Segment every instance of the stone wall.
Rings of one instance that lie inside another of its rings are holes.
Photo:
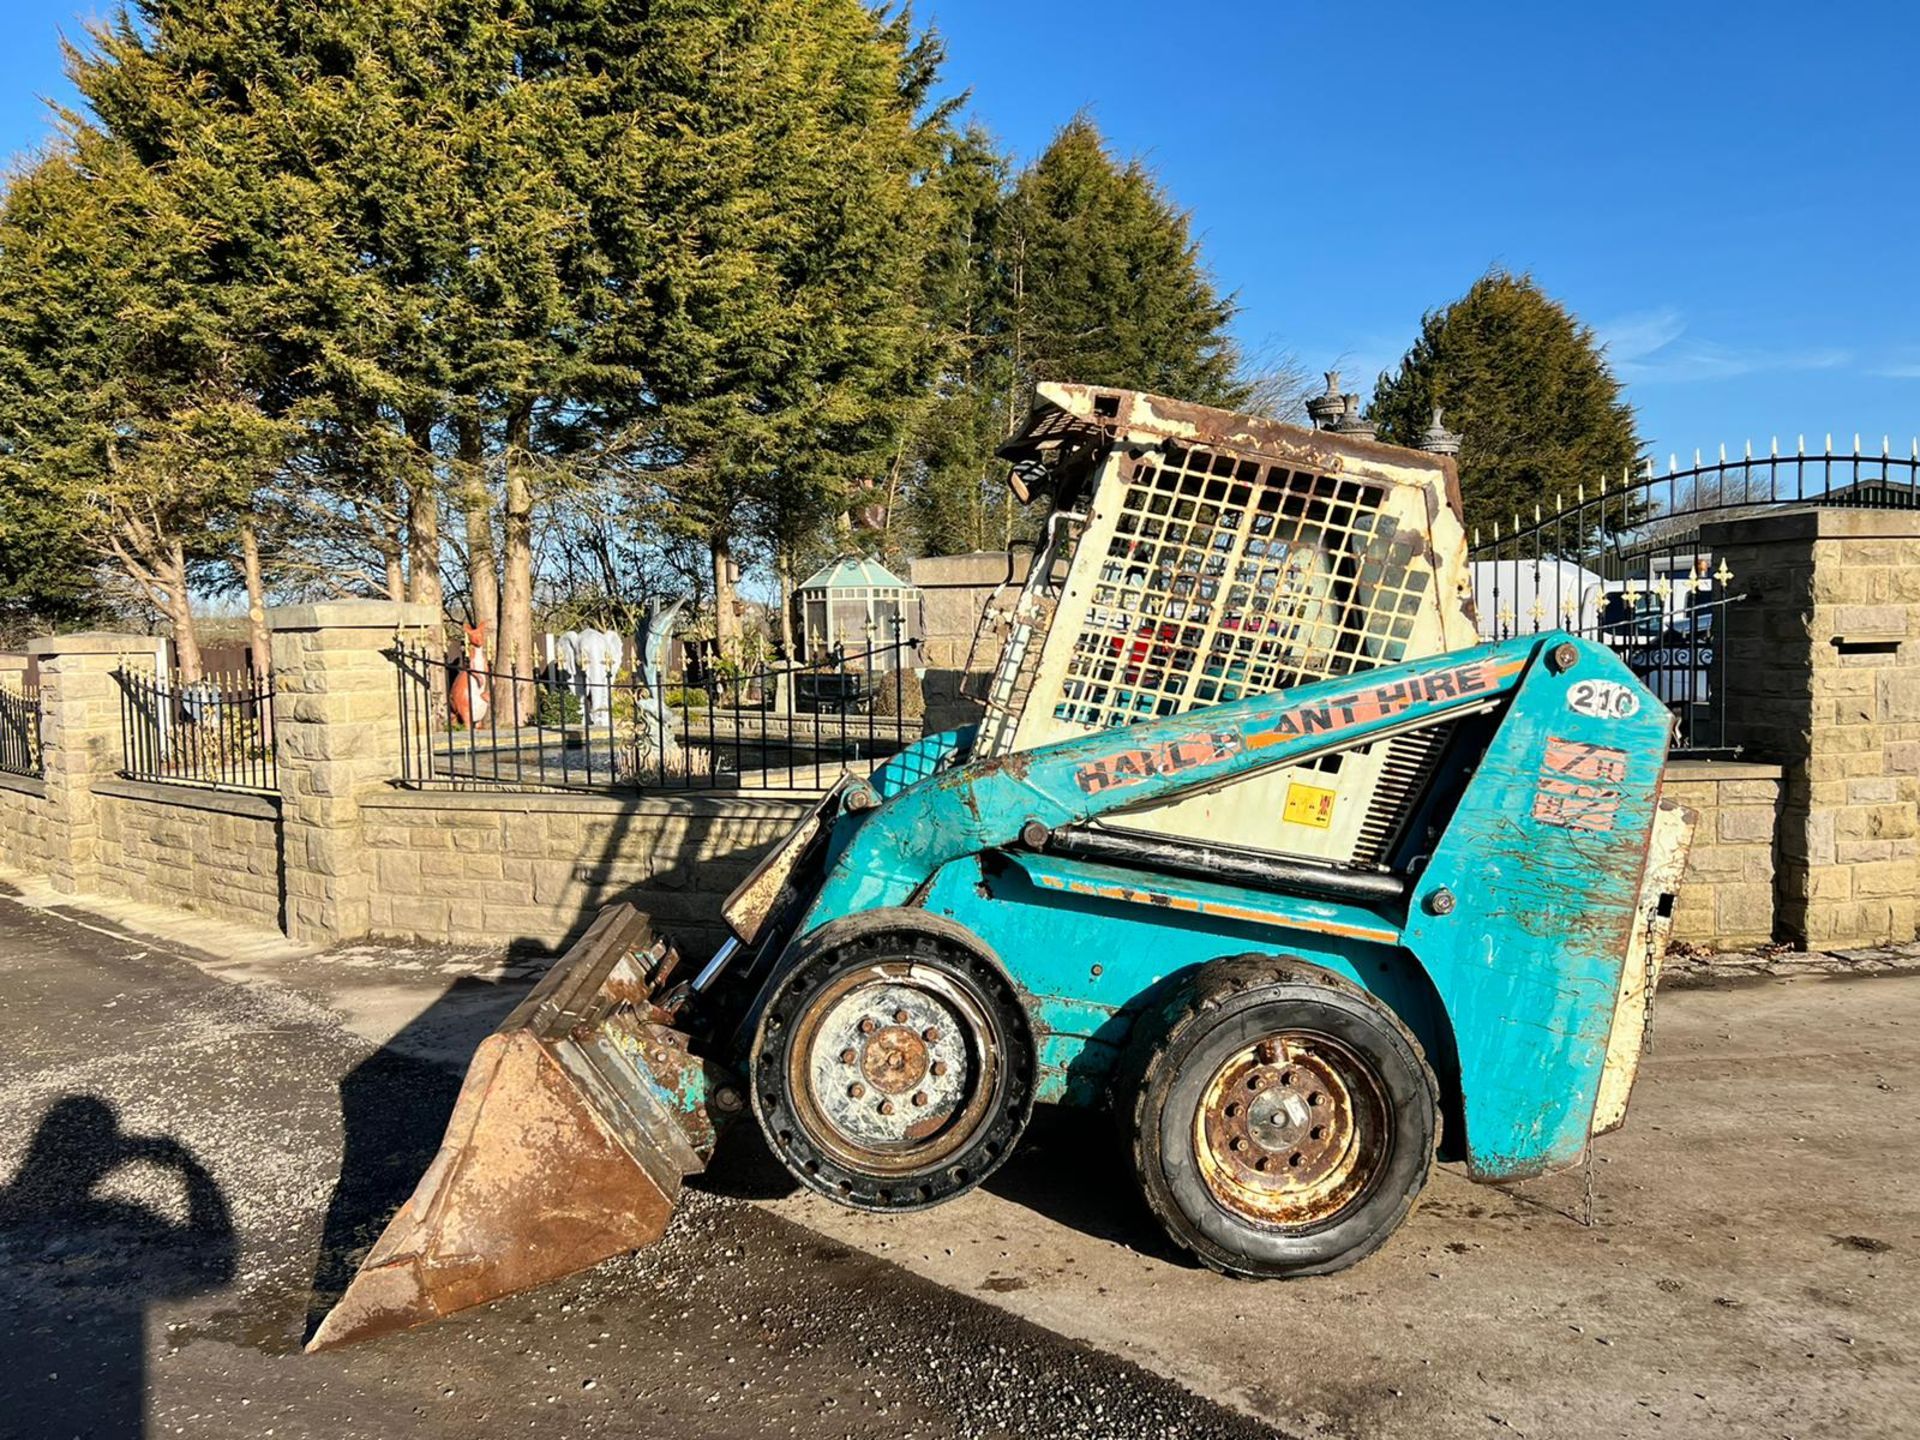
[[[50,854],[50,824],[46,785],[42,779],[0,772],[0,864],[17,871],[43,873],[48,869]]]
[[[278,797],[122,780],[96,782],[94,790],[99,813],[98,887],[106,892],[265,927],[279,928],[282,920],[282,868]]]
[[[1782,937],[1819,948],[1913,940],[1920,894],[1920,512],[1808,508],[1704,527],[1701,542],[1728,565],[1745,600],[1728,607],[1728,737],[1747,755],[1786,767],[1778,840],[1778,928]]]
[[[396,791],[361,797],[360,812],[370,871],[370,927],[373,933],[403,938],[509,945],[536,952],[557,949],[585,928],[601,905],[630,900],[674,935],[689,958],[704,959],[724,936],[717,907],[765,851],[786,835],[808,808],[800,802],[731,796],[669,795],[627,798],[554,794],[455,794]]]
[[[43,698],[44,778],[0,777],[0,866],[42,873],[63,893],[106,890],[283,928],[296,939],[325,944],[370,935],[551,950],[580,930],[599,906],[625,898],[652,912],[698,955],[720,938],[717,903],[804,810],[794,798],[706,793],[647,797],[401,791],[397,689],[390,654],[396,640],[429,634],[436,618],[421,606],[348,601],[273,611],[278,796],[244,797],[119,780],[121,745],[114,667],[151,655],[144,637],[81,634],[33,642]],[[1669,791],[1701,813],[1701,827],[1678,905],[1677,934],[1698,945],[1726,947],[1785,937],[1823,947],[1911,939],[1920,880],[1920,513],[1793,511],[1707,530],[1702,542],[1729,564],[1749,600],[1729,607],[1727,708],[1745,764],[1675,765]],[[917,562],[913,578],[927,596],[928,702],[954,709],[979,614],[995,595],[1012,604],[1005,554]],[[974,671],[991,667],[990,645],[973,652]]]
[[[1783,783],[1782,766],[1716,761],[1677,761],[1668,766],[1662,794],[1695,810],[1698,821],[1674,915],[1674,938],[1708,950],[1735,950],[1769,942],[1775,934],[1775,871],[1774,836]]]
[[[980,714],[980,705],[961,694],[968,674],[983,676],[995,668],[1007,629],[1004,625],[992,627],[975,641],[983,614],[999,595],[999,604],[1010,609],[1026,576],[1030,552],[979,551],[960,555],[914,559],[911,563],[911,582],[922,591],[922,663],[925,667],[926,731],[935,733],[974,721]]]

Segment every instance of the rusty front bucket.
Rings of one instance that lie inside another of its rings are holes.
[[[713,1078],[651,999],[675,963],[672,948],[654,937],[648,917],[624,903],[602,911],[590,929],[475,1053],[438,1152],[410,1199],[392,1218],[346,1291],[306,1346],[309,1352],[397,1331],[565,1275],[659,1239],[678,1198],[682,1177],[703,1169],[714,1140],[713,1115],[739,1110],[738,1097]]]

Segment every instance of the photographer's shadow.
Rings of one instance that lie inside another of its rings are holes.
[[[96,1095],[69,1095],[46,1110],[15,1175],[0,1192],[0,1353],[7,1355],[6,1412],[0,1430],[23,1437],[128,1437],[143,1434],[145,1391],[145,1322],[149,1305],[223,1287],[235,1274],[238,1247],[228,1206],[209,1172],[187,1148],[171,1138],[127,1134],[112,1104]],[[184,1218],[179,1220],[141,1203],[98,1193],[114,1173],[131,1164],[166,1170],[184,1193]]]

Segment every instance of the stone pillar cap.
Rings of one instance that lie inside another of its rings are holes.
[[[363,599],[353,599],[269,608],[266,613],[268,628],[274,631],[296,631],[342,629],[367,629],[386,630],[414,626],[433,626],[441,621],[437,607],[424,603]]]
[[[26,652],[33,657],[94,654],[117,655],[125,654],[152,655],[163,641],[163,637],[96,631],[39,637],[29,640]]]

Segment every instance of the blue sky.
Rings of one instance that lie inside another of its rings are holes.
[[[1219,282],[1239,294],[1244,342],[1293,352],[1314,371],[1338,366],[1358,389],[1405,350],[1425,309],[1447,302],[1491,265],[1529,271],[1603,336],[1656,454],[1753,441],[1894,436],[1901,450],[1920,425],[1920,123],[1903,78],[1920,36],[1920,8],[1892,3],[1511,5],[1475,8],[1384,0],[1360,8],[1322,3],[1014,5],[1004,0],[921,0],[916,12],[947,35],[950,83],[971,89],[973,111],[1020,156],[1029,158],[1076,109],[1089,108],[1119,151],[1144,155],[1194,219]],[[39,96],[64,94],[56,37],[107,6],[82,0],[8,0],[0,17],[0,151],[30,150],[48,129]]]

